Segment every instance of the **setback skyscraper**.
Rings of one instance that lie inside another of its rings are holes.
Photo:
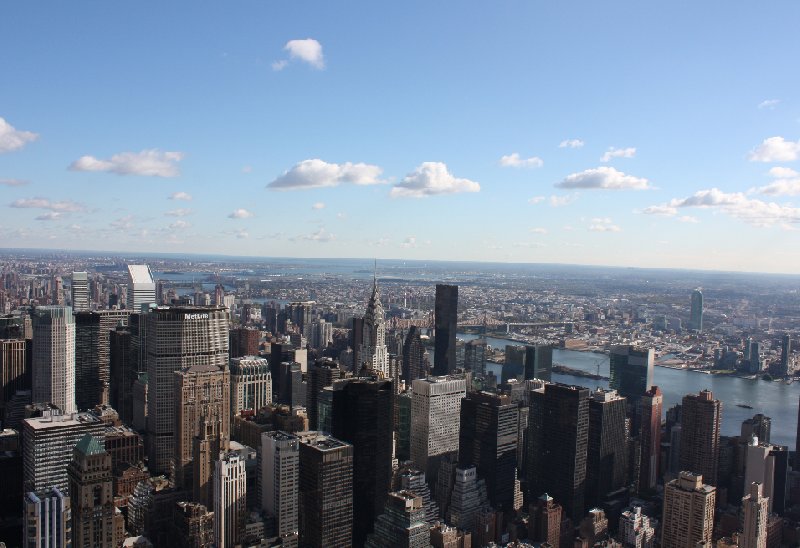
[[[450,374],[456,368],[456,344],[457,322],[458,286],[454,285],[437,284],[435,299],[435,346],[433,374],[438,376]]]
[[[367,306],[363,321],[363,338],[359,354],[360,363],[354,364],[354,370],[357,374],[363,367],[376,375],[380,375],[386,379],[390,379],[388,352],[385,341],[385,316],[376,279],[375,279],[372,293]]]
[[[43,306],[34,308],[31,314],[33,327],[32,358],[32,397],[34,403],[53,403],[65,414],[77,412],[75,393],[76,376],[75,365],[75,325],[71,307],[62,306]]]
[[[420,336],[420,329],[416,326],[411,326],[404,341],[403,347],[402,360],[401,379],[405,381],[407,386],[412,384],[414,380],[426,377],[428,372],[427,370],[426,351]]]
[[[589,403],[589,429],[587,455],[586,498],[586,505],[591,507],[600,505],[605,496],[622,488],[625,484],[628,457],[627,450],[625,421],[626,407],[626,400],[612,390],[606,391],[599,389],[591,395]]]

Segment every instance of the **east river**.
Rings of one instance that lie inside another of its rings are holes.
[[[788,385],[782,382],[773,382],[707,374],[656,366],[654,370],[654,384],[658,385],[664,394],[664,411],[681,401],[684,395],[704,389],[712,390],[715,398],[722,400],[723,408],[721,429],[723,435],[739,435],[742,421],[759,412],[772,418],[771,443],[789,446],[789,450],[794,450],[798,415],[799,382]],[[605,354],[557,349],[553,351],[553,362],[591,373],[598,373],[604,377],[609,377],[609,358]],[[554,373],[552,381],[594,388],[598,386],[608,389],[608,381],[591,379],[569,375]],[[503,348],[509,344],[523,344],[513,341],[488,337],[486,342],[494,348]],[[493,371],[500,379],[500,365],[487,364],[487,370]],[[478,337],[470,334],[457,334],[460,339],[470,340]],[[752,409],[742,408],[736,404],[749,405]]]

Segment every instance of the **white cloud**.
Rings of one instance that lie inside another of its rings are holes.
[[[48,221],[57,220],[62,218],[64,214],[61,212],[55,211],[52,211],[39,215],[34,220],[44,221]]]
[[[180,191],[182,192],[176,192],[170,195],[169,199],[172,200],[186,201],[190,201],[193,199],[191,195],[185,192]]]
[[[60,212],[76,212],[83,211],[87,208],[82,204],[67,200],[57,201],[51,201],[45,198],[37,197],[35,198],[19,199],[11,203],[9,207],[16,208],[29,208],[42,209]]]
[[[17,179],[0,179],[0,185],[12,187],[25,186],[31,183],[27,180]]]
[[[574,202],[578,199],[579,196],[576,192],[571,194],[559,196],[557,195],[551,195],[549,200],[551,207],[560,207],[568,205]]]
[[[688,215],[685,215],[678,217],[678,221],[686,223],[690,223],[694,224],[699,223],[699,221],[696,217]]]
[[[547,198],[544,196],[536,196],[529,199],[528,202],[529,203],[534,205],[542,202]]]
[[[176,230],[180,230],[185,229],[191,227],[191,223],[187,221],[181,220],[177,220],[169,225],[169,229]]]
[[[194,212],[188,208],[176,208],[178,209],[171,210],[164,213],[165,216],[176,217],[182,217],[190,215]]]
[[[571,174],[555,186],[560,188],[579,189],[626,190],[624,189],[639,190],[651,189],[647,179],[628,175],[612,167],[602,166],[595,168],[586,170],[582,172]]]
[[[548,233],[548,229],[540,227],[534,227],[536,228],[531,228],[529,232],[537,234],[541,234],[543,235]]]
[[[297,164],[267,185],[267,188],[275,190],[288,190],[314,188],[331,187],[337,186],[342,183],[352,183],[358,185],[365,185],[380,184],[386,182],[378,178],[383,171],[380,167],[364,163],[352,163],[348,162],[343,164],[329,163],[319,159],[308,159]]]
[[[402,249],[403,248],[413,248],[417,247],[416,237],[414,236],[407,236],[401,244]]]
[[[327,242],[335,240],[335,236],[327,231],[324,227],[322,227],[311,234],[299,236],[294,239],[322,242]]]
[[[780,103],[780,99],[769,99],[763,101],[759,103],[757,108],[760,109],[773,109]]]
[[[796,142],[786,140],[780,136],[774,136],[766,139],[749,153],[748,157],[749,161],[766,162],[795,161],[800,157],[800,139]]]
[[[255,214],[251,212],[246,209],[242,208],[238,208],[228,215],[228,218],[235,219],[245,219],[253,217]]]
[[[790,168],[782,167],[774,167],[769,170],[769,175],[773,177],[774,181],[768,185],[757,188],[755,191],[767,195],[789,195],[791,196],[800,195],[800,173]]]
[[[665,215],[676,215],[680,209],[693,208],[719,210],[734,218],[755,226],[765,227],[777,224],[795,224],[800,222],[800,209],[789,205],[749,198],[742,192],[727,193],[715,188],[697,191],[694,195],[684,198],[677,198],[659,206],[654,206],[645,209],[643,213],[653,213]]]
[[[584,146],[584,141],[580,139],[567,139],[569,140],[564,140],[559,144],[559,148],[580,148]]]
[[[545,247],[545,244],[540,242],[514,242],[511,247],[520,248],[540,248]]]
[[[543,164],[543,160],[537,156],[533,156],[528,158],[521,158],[519,153],[515,152],[511,154],[502,156],[499,161],[500,166],[505,167],[530,168],[541,167]]]
[[[5,153],[20,149],[30,142],[34,141],[38,138],[38,134],[28,131],[18,130],[8,123],[4,118],[0,117],[0,153]]]
[[[608,162],[614,158],[631,158],[635,157],[636,151],[635,147],[620,148],[610,147],[603,155],[600,160],[602,162]]]
[[[133,215],[127,215],[110,223],[111,228],[120,231],[127,231],[131,230],[134,226],[133,219],[134,219]]]
[[[298,60],[306,63],[317,69],[323,69],[325,65],[321,43],[316,40],[311,38],[306,39],[297,39],[288,41],[283,48],[289,55],[290,60]],[[281,71],[289,64],[289,60],[279,60],[272,63],[273,70],[277,71]]]
[[[99,159],[93,156],[83,156],[70,165],[69,169],[75,171],[108,172],[120,175],[131,175],[169,177],[175,177],[179,175],[177,164],[185,155],[181,152],[162,151],[155,149],[149,149],[137,153],[131,152],[125,152],[113,155],[110,159],[106,160]]]
[[[612,219],[608,218],[595,218],[591,220],[591,223],[588,228],[589,231],[598,232],[620,232],[621,228],[613,223]]]
[[[325,208],[326,207],[325,203],[321,202],[317,202],[312,205],[312,209],[316,210],[320,210]]]
[[[246,230],[242,229],[236,232],[235,235],[237,239],[245,239],[249,238],[249,234]]]
[[[451,194],[466,192],[480,192],[480,187],[479,183],[466,179],[454,177],[448,170],[446,164],[439,162],[423,162],[415,171],[409,174],[392,188],[390,195],[394,198],[399,197],[411,197],[420,198],[434,195]]]

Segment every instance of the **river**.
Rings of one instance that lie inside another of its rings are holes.
[[[799,382],[788,385],[781,382],[742,379],[737,377],[719,376],[655,366],[654,371],[654,384],[658,385],[664,394],[664,411],[681,401],[684,395],[708,388],[723,404],[721,427],[722,435],[740,435],[741,422],[759,412],[772,418],[771,443],[788,446],[794,451],[798,416]],[[555,349],[553,353],[553,362],[596,374],[598,364],[600,375],[609,377],[609,357],[604,354]],[[553,381],[593,388],[600,386],[607,389],[609,382],[553,373]],[[486,342],[494,348],[503,348],[509,344],[523,344],[515,341],[488,337]],[[487,369],[500,376],[500,365],[487,364]],[[476,339],[476,335],[461,333],[457,336],[464,340]],[[753,409],[740,408],[737,404],[750,405]]]

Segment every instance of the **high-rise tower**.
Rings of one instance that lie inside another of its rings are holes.
[[[767,544],[767,524],[769,515],[767,498],[763,496],[762,485],[758,483],[750,483],[748,493],[742,500],[743,518],[743,532],[740,538],[739,544],[740,548],[766,548]]]
[[[642,397],[641,406],[642,410],[640,428],[641,455],[640,460],[639,487],[640,491],[656,489],[660,468],[659,464],[661,449],[661,421],[663,405],[663,396],[659,387],[654,386]]]
[[[650,348],[645,348],[632,345],[619,345],[611,348],[610,357],[610,378],[609,387],[618,391],[620,395],[626,398],[631,406],[638,406],[641,398],[651,387],[653,383],[654,359],[654,350]]]
[[[152,274],[148,265],[128,265],[128,282],[126,308],[134,313],[141,313],[143,305],[157,304],[156,293],[155,295],[156,285],[153,279]]]
[[[275,532],[277,536],[284,538],[296,538],[298,534],[299,460],[299,438],[295,435],[280,431],[264,432],[261,436],[261,506],[264,511],[275,520]]]
[[[589,403],[589,429],[587,455],[586,498],[586,505],[590,507],[599,505],[605,496],[622,488],[625,484],[628,457],[627,452],[625,420],[626,400],[612,390],[606,391],[599,389],[591,395]]]
[[[714,514],[716,495],[716,487],[704,484],[702,475],[686,472],[681,472],[678,478],[669,482],[665,487],[661,547],[666,548],[696,548],[700,542],[711,543],[714,523]]]
[[[458,286],[454,285],[437,284],[436,289],[434,318],[435,328],[435,346],[433,375],[447,375],[456,369],[456,343],[457,321]]]
[[[420,329],[416,326],[411,326],[407,334],[403,345],[401,378],[409,385],[416,379],[425,378],[427,374],[426,350],[422,342],[420,335]]]
[[[110,382],[110,341],[111,331],[119,325],[126,326],[130,315],[130,310],[102,310],[91,312],[79,312],[74,315],[76,333],[75,338],[76,368],[76,404],[79,410],[92,409],[96,404],[109,404]]]
[[[690,394],[685,396],[682,401],[680,453],[680,468],[702,476],[708,484],[716,485],[719,459],[719,445],[722,404],[719,400],[715,400],[711,391],[704,390],[697,394]]]
[[[363,320],[363,338],[359,354],[360,363],[355,364],[354,369],[357,373],[363,366],[386,379],[390,379],[388,352],[385,342],[385,313],[381,303],[379,289],[375,277],[372,293],[367,306]]]
[[[461,401],[466,395],[466,381],[462,378],[454,377],[432,377],[414,380],[412,384],[411,425],[410,429],[411,445],[411,459],[417,468],[425,473],[430,481],[434,484],[438,468],[438,459],[447,453],[457,455],[459,447],[460,413]]]
[[[702,332],[703,328],[703,294],[699,288],[692,291],[691,298],[691,304],[689,328],[698,332]]]
[[[553,358],[553,349],[552,345],[532,345],[526,347],[524,379],[539,379],[551,382]]]
[[[87,311],[90,310],[89,287],[88,275],[87,272],[72,272],[71,295],[71,306],[75,312]]]
[[[214,538],[218,547],[233,547],[242,540],[247,509],[246,504],[246,475],[245,462],[238,452],[233,451],[221,454],[215,464],[214,477]]]
[[[77,411],[75,393],[75,325],[71,307],[60,306],[44,306],[35,308],[32,312],[33,335],[32,352],[32,397],[34,402],[49,402],[54,404],[65,413],[73,413]]]

